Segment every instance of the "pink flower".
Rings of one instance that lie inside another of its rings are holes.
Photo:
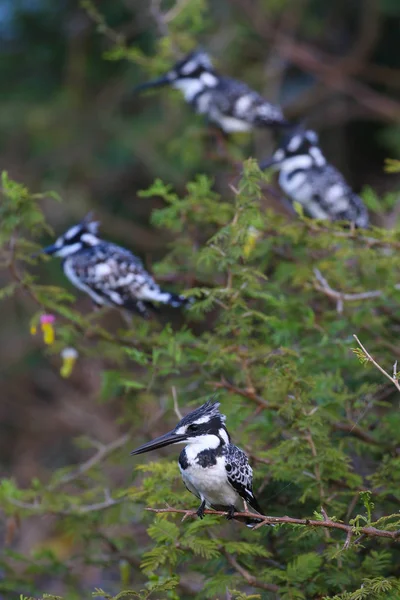
[[[45,314],[40,317],[40,324],[43,334],[44,343],[47,345],[52,345],[55,340],[55,331],[53,325],[55,321],[55,316],[52,314]]]
[[[55,315],[51,314],[42,314],[40,318],[40,324],[43,325],[48,324],[52,324],[54,323],[56,318]]]

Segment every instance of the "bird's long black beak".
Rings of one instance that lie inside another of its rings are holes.
[[[42,254],[53,255],[59,248],[54,244],[46,247],[31,255],[31,258],[36,258]]]
[[[133,92],[136,93],[141,92],[145,90],[164,86],[170,84],[170,80],[167,75],[165,75],[145,83],[141,84],[133,89]]]
[[[272,167],[279,163],[280,161],[277,160],[272,157],[270,158],[260,162],[259,164],[259,168],[260,170],[264,170]]]
[[[144,453],[160,448],[173,444],[186,441],[187,436],[174,433],[175,432],[171,431],[149,442],[144,444],[131,452],[131,455],[136,455]]]

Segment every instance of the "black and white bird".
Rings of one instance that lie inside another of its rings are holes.
[[[249,507],[251,512],[263,514],[261,509],[252,491],[252,469],[244,452],[236,446],[231,443],[229,434],[225,425],[226,417],[219,412],[219,402],[208,401],[200,407],[184,417],[172,431],[139,447],[130,454],[135,455],[144,453],[173,444],[185,444],[185,448],[181,452],[179,458],[179,466],[185,487],[202,501],[196,515],[203,519],[205,507],[221,511],[226,511],[228,520],[234,518],[234,512],[242,512]],[[244,521],[250,528],[258,523],[258,519],[240,517],[236,520]]]
[[[165,304],[175,307],[180,307],[188,303],[188,298],[161,290],[150,274],[145,270],[141,261],[128,250],[115,244],[100,239],[97,235],[99,222],[93,221],[89,214],[84,220],[70,228],[56,240],[54,244],[45,248],[41,252],[46,254],[61,257],[64,273],[74,286],[88,294],[97,306],[107,305],[138,313],[147,318],[149,308],[154,308],[152,302]]]
[[[362,200],[349,186],[340,172],[332,165],[328,163],[319,147],[317,134],[313,131],[297,127],[285,136],[280,146],[275,152],[270,160],[260,163],[260,169],[272,168],[279,172],[279,184],[282,190],[292,202],[298,202],[304,209],[305,213],[312,218],[336,221],[345,221],[353,223],[356,227],[365,228],[369,227],[369,218],[367,209]]]
[[[159,78],[143,84],[135,88],[135,92],[157,87],[168,85],[181,91],[187,103],[191,105],[197,113],[206,115],[209,121],[213,122],[226,134],[249,131],[258,127],[283,127],[288,125],[280,107],[269,102],[258,93],[250,88],[245,83],[217,74],[208,55],[203,51],[196,50],[175,64],[173,68]]]

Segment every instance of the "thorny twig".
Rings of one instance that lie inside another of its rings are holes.
[[[383,292],[379,290],[351,294],[349,293],[343,293],[333,289],[331,287],[326,279],[316,267],[313,271],[317,280],[314,284],[314,288],[336,301],[336,310],[340,315],[343,311],[344,301],[357,301],[372,298],[382,297]]]
[[[215,388],[223,388],[227,390],[249,399],[263,407],[269,409],[274,409],[279,407],[273,406],[260,396],[253,391],[252,390],[242,389],[235,386],[229,382],[223,377],[221,377],[221,381],[217,382],[215,381],[207,383]]]
[[[357,336],[357,335],[353,334],[353,336],[363,351],[366,358],[370,362],[386,377],[394,384],[398,391],[400,391],[400,386],[399,382],[397,378],[397,360],[394,364],[393,368],[393,372],[394,376],[393,377],[381,367],[369,353],[363,345]]]
[[[183,417],[179,407],[176,389],[175,386],[172,386],[171,390],[172,390],[173,401],[174,405],[174,410],[177,417],[180,421]]]
[[[45,511],[48,513],[59,515],[80,515],[102,510],[118,505],[127,500],[125,497],[115,499],[111,497],[110,489],[106,488],[103,490],[104,496],[104,501],[86,505],[80,505],[70,508],[53,510],[37,500],[31,503],[22,501],[15,498],[7,498],[8,502],[16,507],[36,512]],[[78,466],[74,471],[66,474],[56,481],[46,486],[45,491],[53,491],[66,484],[76,480],[114,451],[127,443],[130,438],[130,434],[125,434],[108,444],[96,443],[98,450],[92,457]]]
[[[382,240],[369,236],[361,235],[358,230],[351,230],[343,231],[327,227],[310,219],[303,221],[308,230],[317,233],[328,233],[333,236],[361,242],[364,242],[367,248],[380,247],[387,247],[400,249],[400,242],[395,240]]]
[[[321,473],[318,462],[315,460],[314,469],[315,478],[319,489],[320,501],[323,502],[325,495],[324,488],[322,480]],[[308,433],[305,437],[310,447],[313,458],[317,459],[318,456],[315,444],[314,443],[311,431],[312,430],[308,429]],[[322,506],[321,511],[325,521],[328,519],[327,514]],[[324,531],[326,539],[329,539],[330,535],[328,530]]]
[[[177,0],[174,6],[165,13],[164,14],[164,23],[168,23],[176,18],[185,8],[188,4],[189,4],[190,0]]]
[[[78,516],[107,509],[123,503],[127,501],[126,497],[114,499],[109,495],[109,490],[104,490],[106,499],[104,501],[87,505],[78,505],[69,509],[52,509],[51,507],[43,506],[42,504],[37,502],[31,503],[24,502],[14,498],[8,498],[7,501],[14,506],[24,509],[37,512],[45,511],[48,514],[67,516]]]
[[[161,6],[161,0],[151,0],[149,6],[149,11],[155,22],[160,33],[162,37],[169,37],[171,42],[171,48],[176,59],[179,59],[180,55],[179,49],[174,42],[174,40],[169,28],[169,24],[179,13],[184,7],[183,4],[185,3],[179,3],[183,5],[178,7],[178,2],[168,13],[163,13]],[[176,9],[176,13],[172,12]]]
[[[282,58],[300,67],[303,71],[311,74],[332,90],[354,98],[360,105],[380,116],[383,120],[397,120],[400,114],[400,104],[388,97],[374,90],[355,79],[357,72],[362,66],[360,58],[364,59],[365,50],[369,51],[370,39],[374,36],[366,36],[361,49],[356,48],[347,65],[345,59],[338,59],[334,56],[305,43],[294,39],[285,32],[277,30],[260,11],[258,4],[250,0],[234,0],[234,4],[240,7],[251,22],[254,30],[270,43],[273,39],[276,50]]]
[[[262,581],[258,579],[254,576],[237,561],[235,557],[230,554],[222,545],[218,548],[225,557],[230,565],[232,567],[245,579],[248,584],[254,587],[270,591],[275,592],[279,591],[279,586]],[[216,538],[212,531],[208,531],[208,534],[211,539],[215,540]]]
[[[322,509],[323,520],[293,518],[288,516],[276,517],[261,515],[247,511],[234,513],[236,517],[244,517],[260,519],[260,523],[255,526],[254,529],[267,525],[276,524],[290,524],[311,527],[335,529],[350,533],[362,534],[369,537],[375,537],[388,538],[397,541],[400,537],[400,529],[392,531],[388,530],[380,530],[373,526],[357,527],[333,520],[327,516],[326,511]],[[159,509],[149,507],[144,510],[156,513],[169,513],[182,514],[188,517],[197,517],[197,512],[192,510],[178,509],[170,507]],[[205,510],[204,513],[216,516],[226,516],[226,512],[222,511],[209,510]]]
[[[80,465],[78,467],[75,471],[68,473],[52,484],[48,486],[47,490],[53,490],[80,477],[81,476],[115,450],[125,445],[130,438],[129,434],[125,434],[108,444],[98,444],[98,450],[96,454]]]
[[[360,428],[357,424],[340,422],[335,422],[332,426],[334,430],[346,432],[350,434],[367,443],[375,445],[382,445],[382,443],[374,438],[366,432]]]

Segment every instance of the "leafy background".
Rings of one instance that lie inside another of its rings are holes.
[[[145,513],[145,506],[193,508],[197,501],[183,490],[173,449],[140,460],[129,457],[129,450],[175,424],[174,395],[183,413],[217,391],[235,441],[248,452],[255,470],[255,489],[268,515],[322,518],[321,505],[330,516],[358,526],[379,520],[376,527],[392,531],[399,528],[398,390],[375,369],[356,360],[354,332],[389,372],[399,353],[398,233],[399,174],[384,171],[384,159],[399,157],[400,75],[398,47],[400,7],[389,0],[342,2],[257,0],[152,2],[140,1],[64,3],[0,1],[1,72],[0,152],[3,175],[0,234],[2,267],[0,461],[3,478],[0,494],[2,547],[0,588],[1,598],[55,594],[70,598],[124,594],[144,598],[211,598],[322,599],[399,598],[398,546],[391,540],[353,535],[347,549],[342,532],[284,525],[252,532],[211,515],[202,522]],[[240,180],[241,162],[251,156],[265,158],[274,144],[268,131],[234,138],[223,150],[177,93],[167,91],[135,97],[132,87],[167,68],[178,54],[200,44],[208,50],[223,72],[242,79],[283,106],[289,118],[301,118],[318,131],[324,152],[368,202],[376,229],[368,237],[289,215],[280,202],[270,176],[262,176],[253,162],[247,162]],[[158,321],[126,323],[117,313],[93,313],[88,299],[75,293],[63,277],[58,261],[32,261],[29,254],[91,210],[101,222],[103,236],[131,248],[169,289],[192,289],[202,300],[187,314],[164,310]],[[46,348],[40,332],[29,334],[43,311],[55,313],[56,342]],[[79,359],[69,379],[60,376],[61,352],[67,345],[79,349]],[[340,295],[373,292],[378,296],[340,301]],[[248,227],[256,226],[262,237],[249,246]],[[317,279],[320,272],[336,295]]]

